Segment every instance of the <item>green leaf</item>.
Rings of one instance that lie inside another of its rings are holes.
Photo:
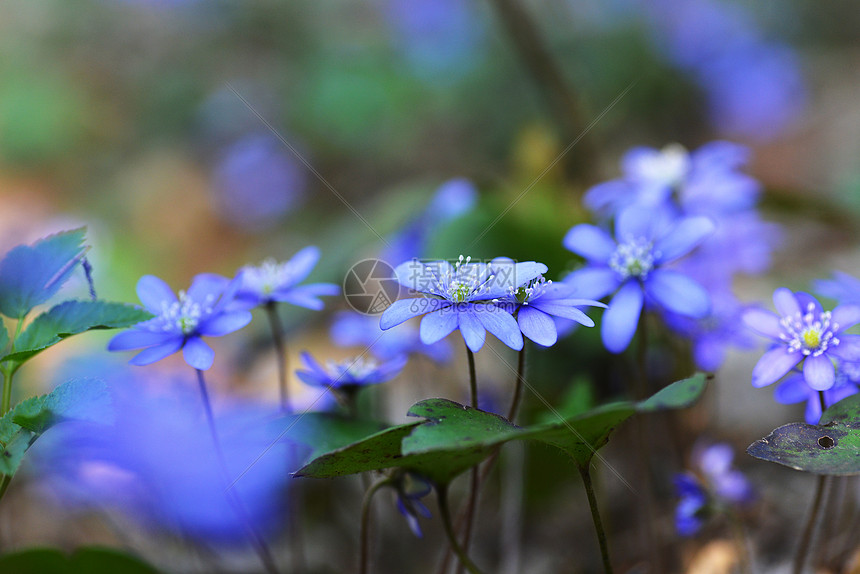
[[[18,404],[0,419],[0,445],[4,450],[0,459],[0,474],[12,476],[16,472],[26,451],[39,436],[54,425],[64,420],[79,420],[103,423],[111,422],[112,415],[110,399],[106,385],[103,381],[92,379],[74,379],[59,386],[50,393],[36,397],[32,397]]]
[[[271,424],[270,431],[276,436],[278,440],[296,442],[310,447],[311,451],[309,458],[313,458],[363,439],[383,429],[385,425],[376,421],[358,420],[332,413],[316,412],[310,412],[299,415],[291,415],[278,420]]]
[[[67,337],[91,330],[104,329],[125,328],[151,318],[151,314],[139,307],[123,303],[96,301],[79,301],[73,300],[61,303],[40,315],[26,328],[15,343],[16,351],[0,359],[6,361],[23,362],[45,349]]]
[[[418,402],[407,412],[411,416],[423,417],[425,421],[388,428],[348,445],[316,457],[297,472],[296,476],[327,478],[375,470],[397,467],[418,473],[439,485],[447,484],[457,476],[485,459],[501,445],[514,439],[531,439],[548,443],[567,451],[579,465],[587,465],[595,453],[607,440],[615,427],[638,411],[645,412],[690,406],[701,394],[708,383],[703,374],[674,383],[642,403],[627,402],[610,404],[569,418],[521,429],[498,415],[467,407],[446,399],[429,399]]]
[[[860,394],[855,394],[840,401],[825,411],[818,425],[811,425],[803,423],[794,423],[782,426],[776,429],[769,435],[748,446],[747,453],[754,457],[790,467],[801,471],[824,475],[851,475],[860,474]]]
[[[6,348],[9,343],[9,336],[4,324],[2,320],[0,320],[0,357],[6,352]]]
[[[12,318],[18,319],[23,317],[34,307],[46,301],[58,291],[71,275],[77,265],[83,258],[88,248],[83,245],[86,228],[80,228],[55,234],[40,240],[30,246],[20,245],[9,251],[0,263],[0,313]]]
[[[24,550],[0,556],[0,572],[14,572],[18,574],[114,574],[120,572],[124,574],[159,574],[156,569],[135,557],[113,549],[93,547],[83,547],[75,550],[70,556],[54,548]]]

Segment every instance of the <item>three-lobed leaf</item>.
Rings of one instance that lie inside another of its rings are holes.
[[[414,404],[408,414],[425,418],[424,422],[395,426],[313,459],[297,472],[296,476],[326,478],[394,467],[398,467],[418,473],[440,485],[448,483],[460,474],[485,459],[504,443],[518,438],[542,441],[564,449],[580,467],[589,464],[597,449],[605,444],[614,428],[635,413],[687,407],[704,392],[707,382],[704,375],[698,374],[688,379],[674,383],[641,403],[627,402],[610,404],[567,418],[522,429],[498,415],[467,407],[446,399],[427,399]]]
[[[786,466],[801,471],[824,475],[851,475],[860,474],[860,394],[855,394],[840,401],[826,410],[823,414],[817,426],[804,423],[794,423],[782,426],[773,431],[767,436],[748,446],[747,453],[754,457]]]
[[[15,352],[0,357],[4,361],[23,362],[67,337],[91,330],[122,328],[131,326],[151,318],[151,314],[139,307],[130,304],[100,301],[88,301],[70,300],[59,304],[35,318],[32,322],[21,334],[15,342]]]
[[[50,299],[69,278],[77,265],[83,258],[88,248],[83,245],[86,228],[81,228],[55,234],[42,239],[31,245],[20,245],[9,251],[0,263],[0,313],[9,317],[17,319],[24,317],[32,308]]]

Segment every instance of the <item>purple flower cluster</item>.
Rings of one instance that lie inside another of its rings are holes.
[[[603,329],[605,346],[616,352],[627,347],[642,307],[658,310],[671,328],[692,341],[698,367],[713,371],[721,365],[728,346],[750,347],[749,336],[739,326],[738,318],[745,308],[731,292],[736,273],[761,273],[769,267],[771,252],[780,239],[779,228],[760,219],[756,210],[761,185],[742,170],[749,158],[749,149],[733,143],[715,140],[690,153],[677,143],[659,149],[640,147],[631,149],[621,160],[622,177],[593,186],[586,194],[583,202],[608,225],[614,223],[615,239],[596,226],[576,226],[565,239],[565,246],[585,258],[589,266],[572,274],[568,280],[582,282],[583,296],[599,298],[619,289],[605,317]],[[707,292],[710,305],[703,303],[702,291]],[[673,277],[671,284],[664,282],[668,273]]]
[[[729,444],[719,443],[710,446],[697,448],[693,455],[693,466],[696,472],[686,472],[675,476],[676,491],[680,499],[676,509],[676,530],[683,536],[691,536],[697,533],[708,518],[722,511],[727,507],[749,504],[755,497],[752,486],[741,472],[732,468],[734,454]]]
[[[400,264],[395,270],[397,281],[419,297],[396,300],[383,314],[380,320],[380,329],[387,330],[414,317],[424,316],[420,324],[419,335],[423,344],[431,344],[444,338],[455,330],[460,331],[468,348],[475,353],[482,348],[488,331],[512,349],[519,350],[523,348],[523,334],[541,345],[551,345],[558,339],[555,323],[549,320],[549,315],[562,316],[590,325],[594,324],[577,307],[585,305],[602,305],[598,302],[571,297],[572,289],[546,289],[547,282],[540,279],[547,270],[546,265],[532,261],[518,263],[506,258],[497,258],[489,262],[474,262],[462,256],[454,264],[444,261],[425,262],[414,260]]]

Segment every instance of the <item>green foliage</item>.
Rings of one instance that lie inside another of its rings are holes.
[[[427,399],[414,404],[407,414],[425,418],[424,422],[395,426],[373,434],[351,444],[316,457],[297,472],[296,476],[325,478],[395,467],[418,473],[439,485],[446,485],[457,476],[485,459],[504,443],[516,439],[531,439],[551,444],[566,451],[579,466],[588,465],[597,450],[605,444],[615,427],[635,413],[688,407],[703,393],[707,383],[703,374],[670,385],[641,403],[621,402],[603,406],[570,417],[525,428],[518,427],[502,417],[444,399]]]
[[[113,549],[93,547],[83,547],[75,550],[70,556],[57,549],[49,548],[30,549],[0,556],[0,572],[12,572],[19,574],[157,574],[157,570],[137,558]]]
[[[15,352],[0,357],[0,361],[10,361],[21,363],[67,337],[94,329],[108,329],[128,327],[153,317],[150,313],[136,306],[120,303],[97,301],[66,301],[55,306],[48,311],[38,316],[24,331],[15,342]]]
[[[26,451],[41,434],[56,424],[64,420],[81,420],[106,423],[110,422],[112,413],[109,396],[104,382],[91,379],[74,379],[59,386],[53,391],[45,395],[30,398],[17,405],[0,419],[0,446],[3,450],[0,460],[0,474],[11,476],[16,472]]]
[[[860,474],[860,394],[855,394],[840,401],[825,411],[818,425],[811,425],[803,423],[793,423],[779,427],[766,437],[760,439],[749,446],[746,452],[757,458],[784,465],[801,471],[824,475],[851,475]]]

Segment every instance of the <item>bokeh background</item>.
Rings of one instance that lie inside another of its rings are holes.
[[[860,14],[853,2],[689,0],[412,0],[252,2],[209,0],[5,0],[0,7],[0,252],[61,229],[87,225],[97,289],[105,299],[135,302],[134,285],[141,274],[157,274],[179,290],[201,271],[233,275],[240,266],[272,257],[282,260],[311,243],[323,252],[312,279],[340,283],[352,263],[382,254],[388,239],[425,209],[439,185],[458,177],[473,182],[476,202],[438,226],[421,255],[444,258],[505,256],[544,261],[558,278],[580,263],[560,245],[567,228],[588,218],[579,200],[589,186],[619,175],[619,158],[632,145],[659,147],[677,141],[689,149],[718,138],[749,145],[753,155],[748,171],[763,184],[762,217],[784,224],[785,235],[768,276],[744,279],[736,286],[743,301],[766,301],[777,284],[799,289],[837,269],[860,275],[856,228],[860,212]],[[70,509],[34,468],[14,484],[0,511],[0,539],[7,550],[41,544],[67,548],[94,543],[130,547],[158,565],[182,571],[206,571],[206,562],[190,558],[187,546],[98,508]],[[529,572],[553,572],[572,561],[575,571],[593,571],[594,556],[584,501],[565,461],[542,451],[543,462],[527,475],[524,561]],[[801,419],[803,407],[785,408],[748,384],[755,353],[734,353],[689,428],[744,446],[784,422]],[[357,533],[358,485],[345,481],[343,486],[308,486],[306,512],[312,559],[320,572],[350,571]],[[240,337],[214,343],[220,355],[211,380],[219,396],[275,402],[275,367],[261,320]],[[530,376],[552,402],[561,401],[571,380],[584,372],[612,372],[595,336],[576,332],[559,353],[537,353]],[[465,367],[460,357],[448,371],[419,361],[374,406],[397,423],[410,402],[431,395],[464,397]],[[106,338],[93,334],[47,352],[20,378],[19,399],[67,378],[70,358],[102,351]],[[332,300],[325,313],[285,312],[293,366],[301,349],[341,357],[349,353],[329,343],[329,324],[346,302]],[[421,541],[380,533],[381,561],[393,572],[427,572],[436,561],[442,535],[435,524]],[[769,504],[808,492],[803,478],[741,458],[742,467],[784,486]],[[505,393],[508,371],[479,356],[479,369]],[[773,535],[761,543],[773,563],[790,547]],[[624,506],[621,502],[608,513],[624,548]],[[760,530],[774,527],[783,510],[768,508],[756,523]],[[594,391],[601,400],[621,390],[609,384]],[[608,493],[624,490],[609,475],[602,478]],[[704,543],[687,542],[686,565]],[[240,554],[226,569],[249,567]],[[85,292],[82,280],[67,293]],[[400,519],[387,509],[382,521]]]

